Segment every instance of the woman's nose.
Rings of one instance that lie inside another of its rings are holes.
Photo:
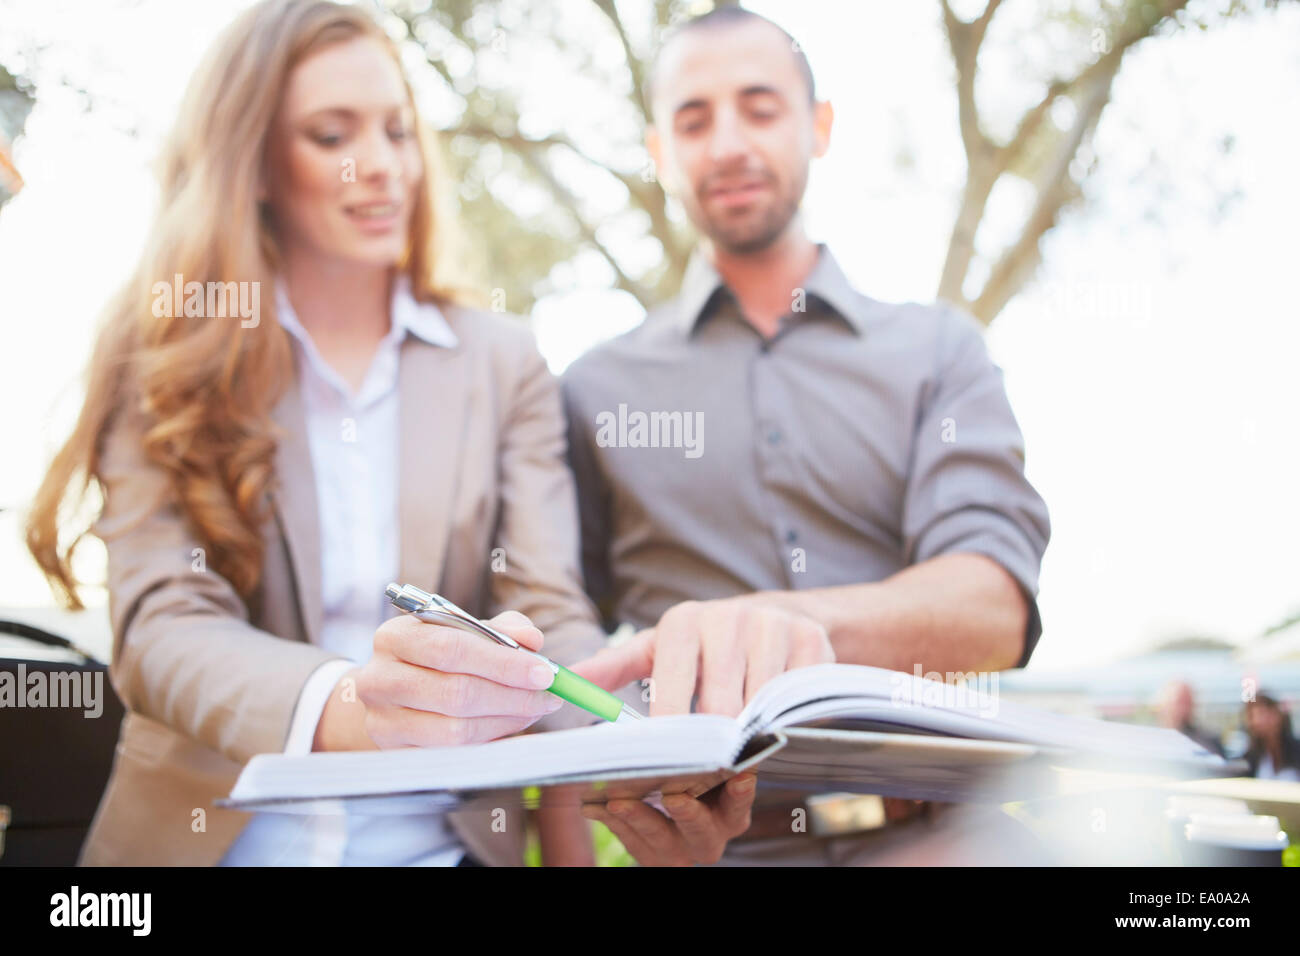
[[[401,170],[399,149],[392,142],[384,129],[368,131],[362,138],[357,157],[357,170],[359,179],[373,179],[386,180],[400,175]]]

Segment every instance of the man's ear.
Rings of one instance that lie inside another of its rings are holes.
[[[833,108],[829,101],[819,101],[814,104],[813,116],[814,138],[812,154],[814,158],[820,158],[825,155],[829,148],[834,116]]]
[[[666,191],[671,191],[669,181],[664,177],[663,148],[663,142],[658,130],[653,124],[646,127],[645,138],[645,145],[654,167],[655,176]]]

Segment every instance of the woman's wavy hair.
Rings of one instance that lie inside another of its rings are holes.
[[[83,607],[71,566],[72,555],[89,526],[61,545],[60,525],[81,506],[99,474],[101,440],[119,403],[135,400],[149,424],[144,435],[145,456],[168,473],[178,503],[207,548],[208,562],[247,600],[261,579],[264,555],[261,528],[266,518],[278,432],[269,414],[294,373],[286,331],[273,320],[245,328],[237,318],[156,317],[154,286],[179,274],[186,282],[257,282],[271,290],[279,261],[274,225],[256,195],[271,125],[292,68],[322,47],[358,38],[378,39],[400,65],[399,51],[381,27],[361,9],[324,0],[267,0],[247,10],[224,31],[190,80],[176,123],[164,145],[157,167],[160,190],[158,210],[135,272],[108,304],[88,368],[85,400],[73,432],[55,456],[26,517],[26,543],[60,604],[73,610]],[[424,167],[412,217],[409,249],[398,269],[409,276],[412,294],[419,300],[443,303],[477,300],[476,290],[458,285],[460,248],[446,188],[446,171],[433,132],[417,118],[416,136]]]

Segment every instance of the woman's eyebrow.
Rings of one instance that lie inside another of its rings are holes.
[[[365,108],[342,106],[323,107],[304,114],[301,118],[302,121],[308,121],[322,117],[331,117],[350,118],[368,113],[390,114],[395,113],[414,112],[406,103],[394,103],[388,105]]]
[[[300,117],[300,121],[307,122],[321,118],[350,118],[356,115],[356,111],[352,109],[343,107],[326,107],[307,112]]]

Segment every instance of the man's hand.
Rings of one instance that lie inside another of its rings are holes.
[[[742,772],[716,791],[697,799],[681,793],[665,796],[662,802],[671,819],[645,803],[631,799],[615,799],[604,805],[585,805],[582,812],[584,816],[604,823],[638,862],[645,866],[687,866],[699,863],[714,864],[721,858],[729,840],[748,829],[756,787],[756,776]]]
[[[698,694],[698,712],[736,716],[762,685],[787,670],[836,660],[826,629],[806,616],[745,597],[703,602],[684,602],[668,610],[654,628],[639,633],[624,644],[605,650],[571,669],[606,689],[615,690],[639,679],[650,677],[650,715],[690,713],[692,698]]]
[[[834,655],[825,628],[808,617],[745,598],[683,603],[670,609],[653,629],[639,633],[625,644],[606,650],[572,669],[610,691],[650,676],[650,715],[690,713],[692,698],[698,696],[697,711],[735,716],[766,682],[789,669],[834,661]],[[668,816],[638,800],[619,799],[583,808],[584,816],[604,823],[642,865],[685,865],[717,862],[729,840],[747,831],[756,788],[756,776],[746,773],[735,776],[722,788],[698,799],[682,794],[667,796],[662,801]]]

